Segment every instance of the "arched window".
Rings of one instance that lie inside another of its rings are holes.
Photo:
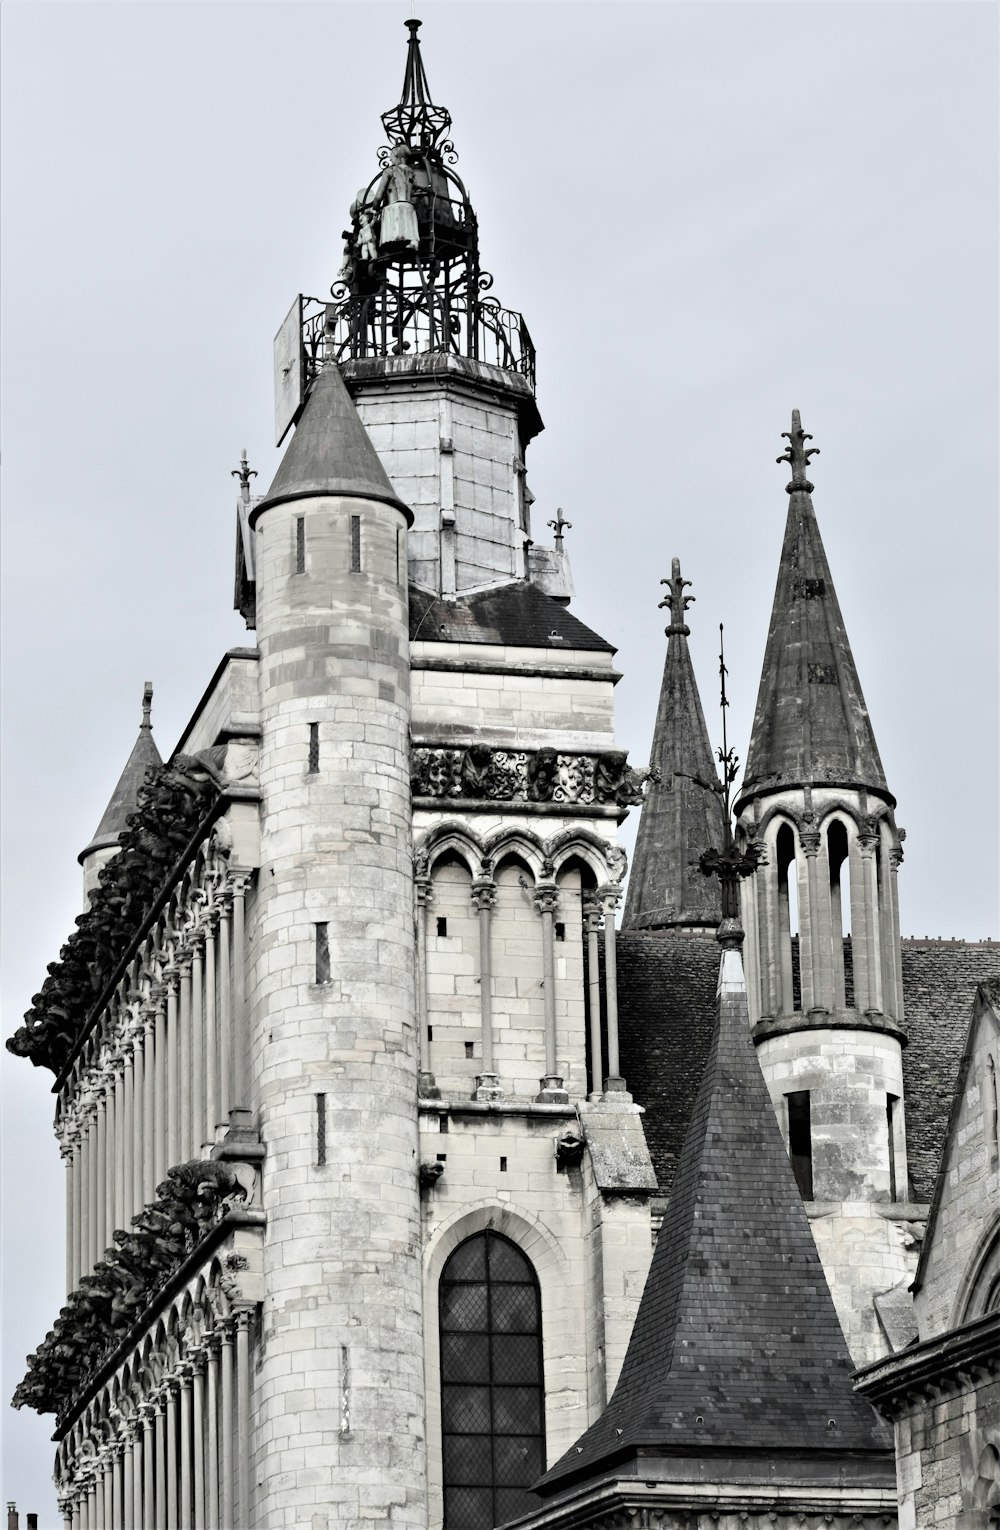
[[[838,1009],[854,1006],[853,947],[851,940],[851,905],[849,875],[849,850],[847,832],[843,823],[836,819],[831,822],[827,832],[827,841],[830,882],[832,965],[834,984],[834,1006]]]
[[[786,823],[779,828],[776,840],[778,884],[778,970],[780,985],[780,1013],[789,1014],[801,1009],[797,904],[797,875],[795,841],[791,827]]]
[[[545,1470],[544,1409],[540,1298],[537,1280],[530,1262],[512,1242],[498,1233],[487,1231],[467,1239],[451,1254],[442,1273],[439,1290],[444,1501],[444,1530],[488,1530],[536,1507],[538,1501],[527,1491]]]

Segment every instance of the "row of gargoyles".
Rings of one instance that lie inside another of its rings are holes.
[[[101,870],[87,910],[76,919],[77,927],[60,951],[59,960],[48,965],[48,975],[25,1017],[25,1024],[5,1043],[10,1051],[58,1074],[68,1057],[84,1021],[118,965],[164,883],[165,878],[207,814],[224,783],[221,772],[225,754],[225,746],[192,756],[177,755],[170,764],[150,769],[120,839],[121,849]]]
[[[245,1198],[246,1192],[230,1164],[214,1160],[196,1160],[170,1169],[165,1180],[156,1188],[157,1200],[133,1217],[131,1231],[115,1230],[114,1243],[90,1275],[83,1276],[48,1335],[28,1361],[28,1369],[13,1398],[14,1407],[30,1406],[41,1413],[61,1413],[93,1372],[104,1355],[112,1351],[147,1308],[153,1295],[214,1225],[234,1198]]]

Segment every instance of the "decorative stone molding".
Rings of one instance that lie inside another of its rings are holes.
[[[460,799],[468,801],[551,803],[580,806],[597,805],[629,806],[642,804],[645,782],[658,779],[658,773],[647,768],[636,769],[628,764],[625,751],[583,754],[563,753],[549,747],[536,750],[513,750],[480,744],[459,747],[413,746],[411,765],[411,788],[415,799]]]

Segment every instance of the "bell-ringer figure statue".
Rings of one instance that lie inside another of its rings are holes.
[[[381,249],[401,245],[414,249],[419,248],[419,231],[416,213],[410,199],[413,177],[409,166],[406,161],[407,149],[405,145],[395,145],[391,151],[385,168],[369,199],[369,205],[378,205],[385,198],[381,219],[379,245]]]

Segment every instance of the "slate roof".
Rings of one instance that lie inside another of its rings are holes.
[[[145,784],[147,771],[162,764],[162,758],[152,735],[151,713],[152,687],[148,682],[144,688],[142,718],[138,736],[111,797],[91,840],[78,857],[80,864],[95,850],[115,846],[127,825],[128,816],[136,810],[140,788]]]
[[[614,654],[616,648],[571,614],[566,607],[527,581],[517,581],[449,601],[415,586],[410,586],[410,641],[456,642],[522,647],[599,651]]]
[[[722,849],[724,835],[721,798],[691,777],[715,784],[718,776],[687,641],[689,627],[675,620],[668,629],[667,649],[649,763],[659,772],[660,779],[649,781],[641,811],[622,923],[624,928],[634,929],[720,923],[721,897],[719,880],[703,876],[698,865],[699,853],[711,847]]]
[[[312,385],[301,416],[268,491],[251,512],[249,524],[254,525],[262,510],[274,503],[312,495],[337,495],[373,499],[399,506],[413,524],[412,512],[400,501],[373,446],[336,366],[329,366],[319,373]]]
[[[901,944],[905,1015],[909,1041],[903,1053],[904,1090],[908,1164],[914,1191],[919,1200],[930,1200],[934,1189],[977,984],[1000,978],[1000,944],[904,939]]]
[[[653,933],[622,930],[617,942],[621,1067],[636,1101],[646,1107],[644,1126],[660,1190],[669,1190],[708,1052],[714,1016],[714,991],[717,960],[715,938],[664,931]],[[976,985],[1000,976],[1000,943],[902,940],[904,1003],[909,1041],[903,1052],[907,1149],[912,1191],[917,1200],[931,1200]]]
[[[715,1028],[674,1181],[669,1211],[656,1246],[618,1385],[604,1414],[534,1487],[544,1496],[639,1456],[730,1451],[741,1457],[795,1453],[816,1460],[869,1456],[881,1466],[891,1455],[891,1433],[869,1404],[854,1394],[850,1358],[752,1042],[740,955],[730,950],[723,955]]]
[[[833,783],[871,788],[891,800],[809,492],[798,489],[791,493],[773,606],[741,795],[808,783]]]

